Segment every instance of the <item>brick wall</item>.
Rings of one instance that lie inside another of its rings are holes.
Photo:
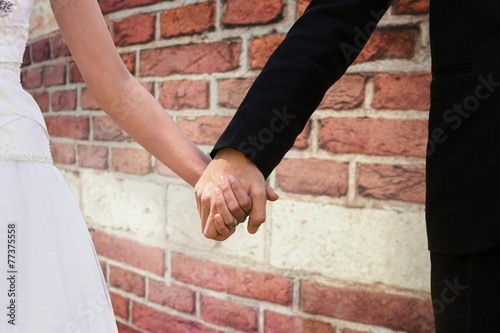
[[[53,29],[43,29],[43,19],[36,18],[40,29],[29,42],[22,74],[23,84],[41,105],[51,137],[54,160],[69,181],[89,225],[109,287],[121,333],[136,332],[270,332],[299,333],[432,332],[432,319],[428,281],[429,267],[424,224],[424,164],[429,87],[428,2],[424,0],[401,0],[384,18],[362,54],[344,78],[332,87],[291,151],[269,179],[282,198],[268,207],[268,221],[256,236],[247,235],[243,228],[226,243],[214,243],[201,236],[192,190],[135,143],[100,110],[91,97],[60,35]],[[308,0],[219,0],[213,1],[99,0],[116,45],[128,69],[145,85],[196,144],[209,151],[275,47],[308,4]]]

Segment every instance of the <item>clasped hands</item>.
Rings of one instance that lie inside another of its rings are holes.
[[[201,220],[202,232],[206,238],[222,241],[230,237],[236,230],[235,226],[245,221],[249,215],[247,227],[248,233],[255,234],[266,219],[266,200],[274,201],[278,199],[278,195],[267,185],[261,171],[246,156],[239,152],[230,148],[226,148],[218,151],[214,159],[208,166],[196,185],[195,190],[197,205]]]

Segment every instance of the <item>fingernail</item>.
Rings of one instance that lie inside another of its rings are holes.
[[[232,175],[230,175],[229,178],[230,183],[235,183],[236,182],[236,178]]]
[[[224,176],[220,176],[219,179],[221,185],[227,184],[226,183],[227,181],[225,177]]]
[[[223,220],[220,214],[218,214],[215,216],[215,220],[216,219],[218,223],[223,223]]]
[[[215,199],[216,198],[220,198],[222,194],[220,190],[220,188],[219,190],[218,188],[214,190]]]
[[[253,234],[257,232],[259,228],[260,227],[252,227],[250,230],[251,233]]]

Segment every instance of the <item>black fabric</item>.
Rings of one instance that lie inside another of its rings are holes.
[[[429,142],[428,146],[426,218],[430,251],[446,254],[467,254],[488,250],[500,242],[500,210],[496,208],[500,186],[500,0],[430,0],[430,24],[432,63],[431,107],[429,119]],[[269,175],[293,144],[330,86],[342,76],[359,52],[391,2],[386,0],[313,0],[304,14],[291,29],[283,42],[274,53],[252,86],[233,119],[215,146],[212,155],[222,148],[233,148],[243,153],[256,164],[265,177]]]
[[[500,304],[500,245],[492,250],[480,254],[464,255],[459,256],[431,253],[432,270],[431,275],[431,291],[435,322],[436,333],[467,333],[500,332],[500,318],[499,314]]]

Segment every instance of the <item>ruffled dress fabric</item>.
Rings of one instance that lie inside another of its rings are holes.
[[[40,109],[32,98],[20,85],[20,66],[27,38],[29,16],[33,0],[13,0],[8,12],[0,10],[0,333],[64,333],[68,332],[91,333],[117,332],[114,316],[109,296],[97,256],[80,210],[64,177],[52,164],[47,130]]]

